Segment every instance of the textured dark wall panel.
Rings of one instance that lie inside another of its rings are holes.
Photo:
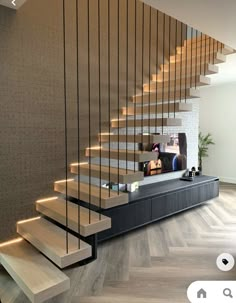
[[[17,220],[27,218],[36,214],[34,208],[34,200],[53,194],[53,181],[65,177],[64,146],[63,63],[62,34],[62,1],[56,0],[27,0],[26,4],[17,12],[0,6],[0,184],[0,241],[15,236],[15,224]],[[76,84],[75,45],[75,1],[68,0],[66,5],[67,11],[67,53],[68,122],[69,162],[77,160]],[[81,114],[80,119],[81,157],[84,157],[84,148],[88,146],[88,90],[87,47],[87,0],[80,0],[79,4],[80,74],[80,96]],[[91,116],[92,122],[91,133],[93,145],[97,143],[98,121],[98,50],[97,27],[97,0],[89,0],[91,7],[90,23],[91,35],[91,97],[92,109]],[[102,111],[103,131],[108,128],[107,43],[107,0],[101,0],[101,36],[102,48],[101,52],[102,70],[101,88],[102,100]],[[117,117],[117,0],[111,0],[111,98],[112,118]],[[120,14],[120,105],[125,104],[126,50],[126,0],[120,0],[121,9]],[[134,94],[134,0],[129,0],[129,95]],[[137,88],[141,90],[141,35],[142,31],[141,12],[142,4],[137,0]],[[145,19],[144,30],[145,34],[144,65],[145,82],[149,77],[148,66],[149,8],[145,5]],[[152,9],[152,27],[151,72],[155,72],[156,48],[156,11]],[[162,34],[163,16],[160,12],[159,21],[159,64],[162,57]],[[173,42],[171,48],[171,53],[175,52]],[[168,17],[165,25],[168,29]]]

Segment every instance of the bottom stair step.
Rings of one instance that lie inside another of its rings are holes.
[[[64,292],[70,288],[70,279],[63,273],[45,257],[33,247],[21,238],[14,241],[4,243],[0,245],[0,260],[2,265],[30,300],[31,302],[38,303],[43,302]]]
[[[69,233],[68,234],[68,254],[66,248],[66,231],[45,219],[40,217],[32,219],[23,221],[17,223],[17,231],[21,236],[27,240],[40,251],[45,255],[60,268],[64,268],[71,265],[88,258],[92,256],[92,249],[90,245],[81,240],[80,241],[80,248],[78,248],[78,238]]]

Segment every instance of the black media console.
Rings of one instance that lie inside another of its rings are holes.
[[[192,182],[184,181],[177,179],[141,186],[136,192],[130,194],[129,204],[124,205],[102,211],[102,214],[112,218],[112,228],[103,232],[99,233],[98,238],[99,242],[119,235],[169,216],[201,204],[218,196],[219,194],[219,179],[215,177],[203,176],[197,176]]]

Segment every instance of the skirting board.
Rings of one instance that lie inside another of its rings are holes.
[[[226,183],[236,184],[236,178],[224,177],[219,177],[220,181]]]

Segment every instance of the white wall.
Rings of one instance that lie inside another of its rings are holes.
[[[236,49],[236,37],[235,33],[236,23],[235,13],[236,9],[236,0],[195,0],[140,0],[147,4],[152,6],[169,15],[183,22],[188,25],[193,27],[214,38]]]
[[[225,182],[236,183],[236,82],[215,86],[207,87],[201,90],[200,115],[200,130],[205,134],[209,132],[211,133],[216,144],[210,147],[209,153],[209,157],[204,160],[203,165],[203,172],[208,175],[219,176],[221,180]]]

